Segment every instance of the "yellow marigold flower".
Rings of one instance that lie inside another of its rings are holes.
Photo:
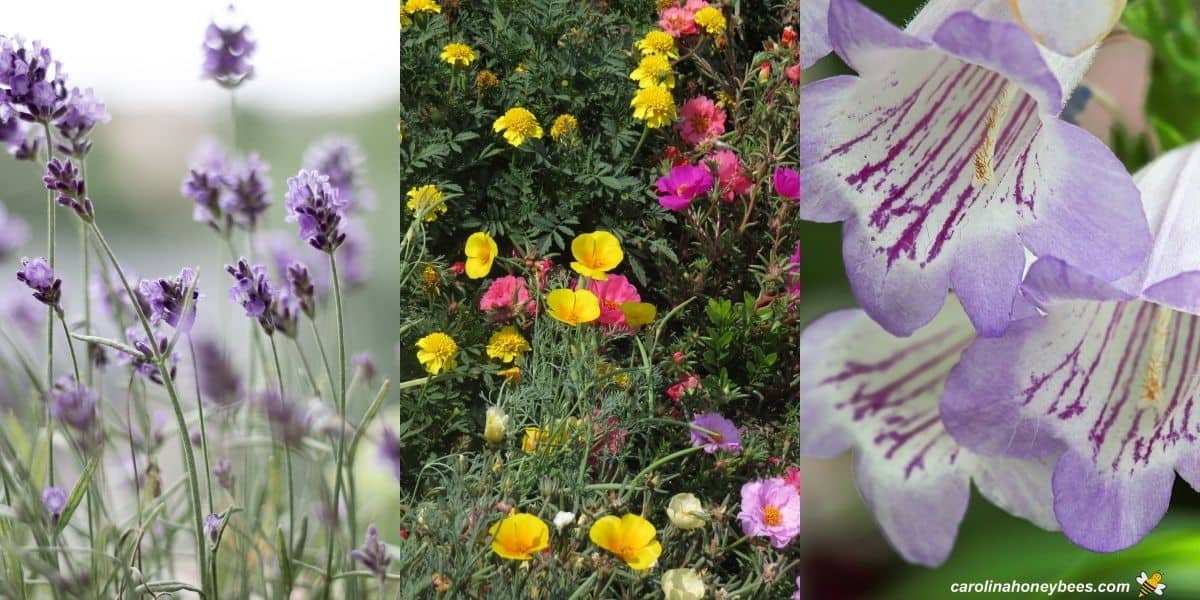
[[[407,206],[417,216],[428,222],[436,221],[438,215],[446,212],[447,208],[443,200],[443,194],[435,185],[427,184],[409,190],[406,195],[408,199]]]
[[[724,32],[727,26],[726,19],[721,10],[712,6],[706,6],[695,13],[694,18],[695,23],[703,28],[709,35],[718,35]]]
[[[487,409],[485,415],[485,424],[484,437],[486,441],[492,444],[497,445],[502,443],[506,437],[509,420],[509,416],[499,406],[492,406]]]
[[[590,528],[589,537],[593,543],[617,556],[631,568],[640,571],[650,569],[662,553],[662,546],[656,538],[657,530],[650,522],[636,514],[626,514],[619,518],[611,515],[600,518]]]
[[[630,104],[634,109],[634,118],[645,121],[647,128],[660,128],[671,124],[677,118],[676,107],[671,92],[666,86],[660,84],[641,88],[634,97]]]
[[[543,135],[543,130],[532,113],[524,108],[516,107],[507,110],[504,115],[494,120],[493,130],[498,133],[503,131],[504,138],[514,147],[518,147],[528,138],[540,139]]]
[[[441,6],[434,0],[406,0],[402,6],[401,15],[412,15],[420,13],[441,13]]]
[[[496,75],[491,71],[487,69],[484,69],[479,71],[476,76],[474,86],[477,93],[481,93],[489,89],[498,85],[499,81]]]
[[[678,58],[679,57],[674,38],[669,34],[661,30],[651,30],[640,40],[636,43],[636,47],[641,51],[643,55],[650,54],[658,54],[670,59]]]
[[[465,272],[470,279],[479,279],[489,275],[494,260],[498,253],[498,247],[494,239],[485,232],[478,232],[471,235],[468,239],[465,246],[465,254],[467,258],[465,265]]]
[[[442,60],[453,67],[460,67],[464,68],[470,65],[476,58],[476,54],[468,45],[460,43],[451,43],[444,46],[440,55]]]
[[[601,312],[598,298],[592,292],[585,289],[574,290],[566,289],[558,289],[549,293],[546,300],[550,316],[559,321],[573,326],[594,321],[599,318]]]
[[[514,326],[509,325],[492,335],[486,347],[486,352],[489,358],[498,359],[506,363],[516,362],[525,353],[529,352],[531,348],[528,342]]]
[[[578,129],[578,121],[572,114],[562,114],[557,116],[552,125],[550,135],[556,141],[560,141],[564,138],[573,134]]]
[[[496,372],[496,374],[504,378],[509,385],[516,385],[520,384],[522,377],[522,371],[520,367],[514,365],[508,368]]]
[[[536,516],[526,513],[516,513],[508,516],[495,524],[488,531],[493,536],[492,549],[500,557],[512,560],[529,560],[536,553],[549,547],[549,529],[548,524]]]
[[[620,309],[625,317],[627,325],[634,328],[646,325],[652,323],[655,319],[657,315],[657,308],[652,304],[641,302],[627,302],[620,305]]]
[[[575,261],[569,264],[572,269],[583,276],[602,281],[607,279],[606,273],[616,267],[623,259],[623,252],[619,239],[608,231],[599,230],[594,232],[580,235],[572,240],[571,250]]]
[[[630,75],[630,79],[637,81],[640,87],[648,87],[660,84],[664,85],[669,89],[673,89],[677,85],[670,61],[664,56],[657,54],[644,55],[637,67]]]
[[[456,358],[458,347],[455,341],[448,335],[442,332],[435,332],[418,340],[416,344],[418,349],[417,358],[429,374],[436,375],[444,371],[451,370],[456,367]]]

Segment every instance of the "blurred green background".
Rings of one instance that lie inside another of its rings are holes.
[[[1134,592],[1127,594],[1093,594],[1096,598],[1137,597],[1135,578],[1142,572],[1162,571],[1166,598],[1200,598],[1200,496],[1180,479],[1176,482],[1169,514],[1152,534],[1136,546],[1113,554],[1097,554],[1074,546],[1060,534],[1047,532],[995,508],[975,492],[959,533],[957,544],[948,561],[934,570],[907,564],[886,543],[854,486],[850,453],[831,460],[803,459],[805,563],[803,573],[806,600],[850,600],[858,598],[888,600],[954,597],[949,590],[951,583],[992,581],[1051,582],[1129,582]],[[845,276],[841,250],[841,224],[801,224],[803,300],[800,304],[803,324],[833,310],[856,306]],[[862,0],[864,4],[900,25],[915,15],[924,0]],[[805,81],[852,72],[833,55],[804,73]],[[1045,598],[1045,594],[996,594],[990,597]],[[1086,594],[1055,593],[1052,597],[1085,598]]]

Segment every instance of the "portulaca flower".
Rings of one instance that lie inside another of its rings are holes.
[[[937,408],[946,377],[976,333],[953,295],[931,324],[907,339],[890,335],[860,310],[843,310],[828,315],[811,324],[801,336],[801,451],[810,456],[831,457],[853,448],[856,485],[890,543],[908,561],[932,567],[942,563],[949,555],[968,504],[972,479],[983,495],[1002,508],[1047,529],[1058,529],[1051,509],[1050,458],[1028,460],[983,457],[962,448],[946,431]]]
[[[1020,457],[1058,456],[1052,478],[1054,512],[1068,539],[1094,551],[1115,551],[1135,544],[1158,523],[1167,510],[1176,472],[1195,489],[1200,489],[1200,348],[1200,221],[1196,216],[1196,190],[1200,189],[1200,145],[1188,146],[1161,157],[1136,176],[1151,225],[1157,234],[1150,258],[1133,274],[1109,285],[1055,260],[1042,258],[1031,268],[1024,287],[1045,313],[1017,320],[1003,338],[979,340],[969,347],[947,381],[942,413],[949,431],[963,445],[981,453]]]
[[[843,253],[851,287],[863,309],[893,335],[908,335],[934,318],[951,288],[981,336],[999,336],[1010,322],[1028,254],[1054,257],[1106,282],[1123,277],[1143,263],[1150,245],[1150,235],[1135,186],[1120,162],[1097,138],[1056,117],[1090,61],[1094,46],[1073,57],[1057,54],[1034,39],[1066,51],[1099,37],[1112,20],[1081,17],[1088,5],[1114,4],[1108,0],[1054,2],[1056,13],[1034,1],[976,0],[933,0],[902,31],[853,0],[830,0],[827,32],[834,51],[859,74],[818,80],[802,89],[800,164],[806,195],[800,205],[802,219],[844,223]]]

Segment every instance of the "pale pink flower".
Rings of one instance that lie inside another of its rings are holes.
[[[685,393],[702,387],[700,380],[695,374],[688,374],[683,376],[673,385],[668,388],[666,392],[667,396],[674,402],[678,403]]]
[[[685,142],[694,145],[717,138],[725,132],[726,112],[704,95],[691,99],[684,103],[680,110],[681,120],[676,124],[676,128]]]
[[[587,288],[599,298],[601,313],[598,321],[604,325],[624,327],[626,325],[624,313],[620,310],[621,305],[628,302],[640,302],[641,298],[636,288],[623,275],[609,275],[605,281],[592,280]]]
[[[685,8],[679,7],[669,7],[661,12],[658,24],[661,29],[673,37],[676,38],[697,34],[699,30],[694,20],[694,12],[689,11]]]
[[[508,275],[495,280],[481,298],[479,306],[483,312],[501,312],[510,316],[515,315],[521,308],[528,310],[533,307],[524,278]]]
[[[734,152],[727,150],[721,150],[708,155],[705,162],[712,162],[716,163],[718,175],[720,198],[726,202],[732,202],[736,196],[743,196],[749,193],[754,184],[746,177],[742,163]]]

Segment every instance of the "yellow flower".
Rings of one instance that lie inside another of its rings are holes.
[[[437,219],[438,215],[446,212],[447,208],[443,200],[443,194],[435,185],[429,184],[410,189],[406,195],[408,199],[407,206],[417,216],[428,222],[432,222]]]
[[[536,516],[525,513],[516,513],[508,516],[495,524],[488,531],[493,536],[492,549],[500,557],[512,560],[528,560],[536,553],[549,547],[549,527],[545,522]]]
[[[498,359],[506,363],[516,362],[524,353],[531,351],[529,343],[517,330],[514,326],[509,325],[492,335],[486,347],[486,352],[489,358]]]
[[[474,86],[477,93],[481,93],[489,89],[498,85],[499,81],[496,75],[491,71],[487,69],[482,69],[476,76]]]
[[[435,332],[420,339],[416,344],[418,350],[417,357],[428,373],[435,375],[455,368],[456,362],[455,358],[458,350],[456,342],[448,335],[442,332]]]
[[[444,46],[440,55],[441,60],[454,67],[467,67],[475,60],[476,56],[475,52],[467,45],[460,43],[451,43]]]
[[[543,135],[543,130],[532,113],[524,108],[516,107],[507,110],[504,115],[496,119],[493,124],[493,130],[498,133],[503,131],[504,138],[514,147],[518,147],[528,138],[540,139]]]
[[[513,385],[518,385],[521,381],[522,372],[519,366],[513,366],[506,369],[501,370],[496,373],[498,375],[505,378],[508,384]]]
[[[673,496],[670,500],[666,512],[672,524],[676,527],[683,530],[689,530],[701,527],[706,523],[702,517],[706,514],[700,501],[695,495],[689,493],[681,493]]]
[[[498,247],[494,239],[485,232],[478,232],[471,235],[466,242],[465,251],[467,258],[465,265],[465,272],[470,279],[479,279],[489,275],[494,260],[498,253]]]
[[[671,35],[661,30],[651,30],[640,40],[636,44],[637,48],[641,51],[643,55],[652,54],[658,54],[670,59],[678,58],[679,55],[675,45],[675,40]]]
[[[641,302],[627,302],[620,305],[620,309],[625,317],[627,326],[634,328],[649,324],[655,320],[657,313],[656,307],[652,304]]]
[[[631,568],[639,571],[649,569],[657,560],[662,552],[662,546],[656,538],[657,532],[655,528],[649,521],[635,514],[626,514],[619,518],[611,515],[600,518],[590,527],[589,536],[592,542],[620,558]]]
[[[530,454],[540,449],[544,451],[548,450],[547,446],[549,445],[551,434],[549,430],[536,427],[527,427],[524,432],[524,436],[522,442],[522,449],[525,453]]]
[[[673,89],[676,84],[670,61],[664,56],[656,54],[651,54],[643,56],[636,69],[630,74],[630,78],[638,82],[639,86],[643,88],[655,85],[662,84],[669,89]]]
[[[623,252],[620,242],[616,236],[607,231],[599,230],[594,232],[577,236],[572,242],[571,249],[575,261],[570,264],[572,269],[583,276],[602,281],[607,279],[606,272],[616,267],[623,259]]]
[[[676,107],[670,91],[665,85],[652,85],[639,90],[629,105],[634,108],[634,118],[645,121],[648,128],[660,128],[671,124],[676,118]]]
[[[593,321],[599,318],[601,312],[598,298],[592,292],[585,289],[574,290],[566,289],[558,289],[549,293],[546,300],[550,316],[559,321],[573,326]]]
[[[499,406],[492,406],[487,409],[485,415],[485,424],[484,437],[486,441],[492,444],[497,445],[502,443],[506,437],[509,420],[509,416]]]
[[[720,9],[712,6],[706,6],[695,13],[694,18],[695,23],[703,28],[709,35],[718,35],[724,32],[727,26],[726,19]]]
[[[550,135],[556,141],[560,141],[564,138],[573,134],[578,129],[578,121],[572,114],[559,114],[556,118],[552,125]]]
[[[428,291],[437,292],[440,286],[440,274],[435,268],[430,265],[425,265],[423,269],[421,279],[423,288]]]
[[[407,0],[403,5],[401,11],[401,15],[412,15],[420,13],[441,13],[441,6],[434,0]]]
[[[678,568],[665,571],[661,579],[661,585],[664,595],[664,600],[702,600],[707,592],[702,578],[695,570],[688,568]]]

